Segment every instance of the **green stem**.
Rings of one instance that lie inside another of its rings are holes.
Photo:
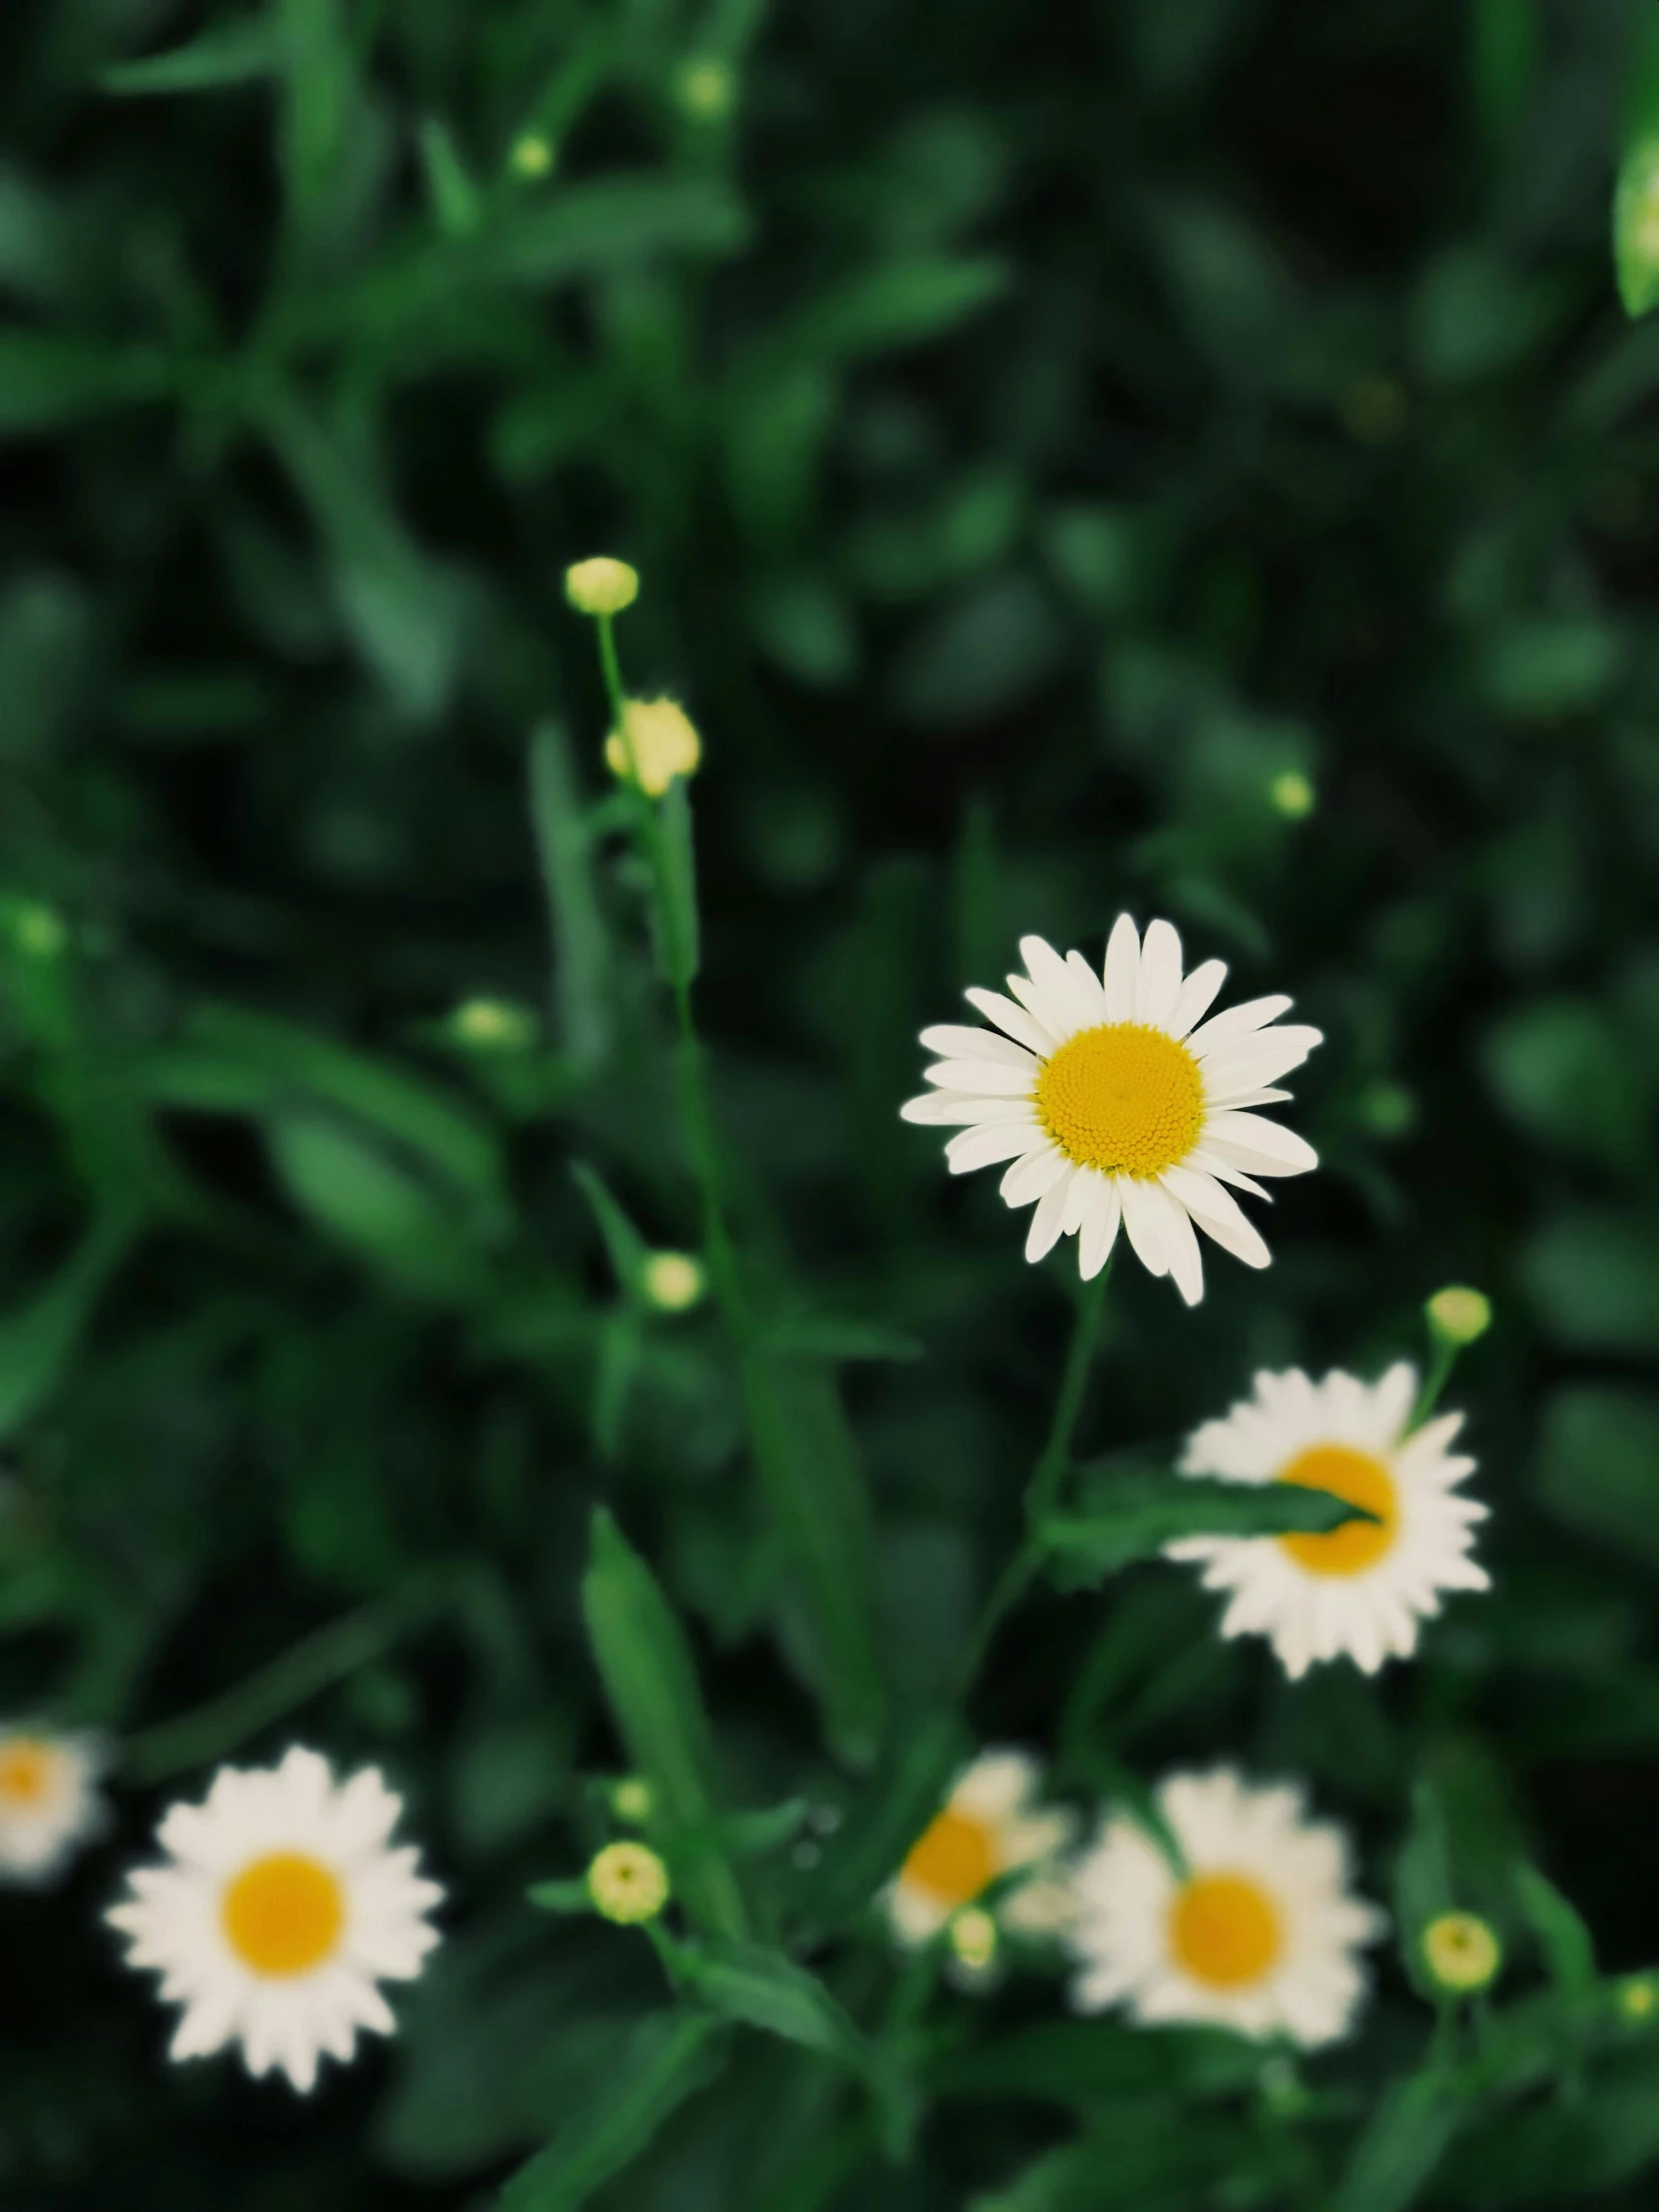
[[[1460,1347],[1443,1336],[1435,1334],[1430,1362],[1408,1422],[1408,1432],[1418,1427],[1429,1417],[1455,1366]]]
[[[1054,1508],[1070,1461],[1072,1445],[1103,1317],[1111,1261],[1085,1288],[1077,1306],[1069,1349],[1047,1440],[1033,1468],[1025,1498],[1025,1530],[1022,1542],[992,1591],[977,1628],[963,1673],[963,1691],[975,1679],[999,1624],[1039,1571],[1047,1550],[1041,1527]]]

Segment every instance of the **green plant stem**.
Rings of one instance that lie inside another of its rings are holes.
[[[1461,1347],[1437,1333],[1432,1338],[1432,1349],[1427,1370],[1408,1422],[1408,1431],[1419,1427],[1431,1414],[1445,1385],[1453,1371]]]
[[[1047,1548],[1041,1529],[1056,1505],[1070,1460],[1073,1440],[1101,1328],[1111,1261],[1084,1289],[1077,1307],[1069,1348],[1047,1440],[1033,1468],[1025,1497],[1025,1528],[1021,1544],[992,1591],[971,1644],[962,1682],[964,1693],[977,1674],[998,1626],[1040,1569]]]

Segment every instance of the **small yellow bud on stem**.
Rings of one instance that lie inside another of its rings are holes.
[[[1470,1913],[1452,1912],[1438,1916],[1421,1932],[1420,1954],[1426,1972],[1437,1988],[1451,1995],[1470,1995],[1488,1986],[1502,1968],[1502,1949],[1494,1930],[1482,1919]]]
[[[643,1265],[641,1284],[645,1297],[652,1306],[665,1313],[684,1312],[697,1305],[705,1295],[706,1281],[703,1268],[695,1258],[678,1252],[665,1251],[652,1254]]]
[[[701,740],[695,727],[676,702],[665,698],[649,701],[626,699],[620,728],[613,729],[606,741],[604,761],[620,782],[632,783],[651,798],[660,798],[677,778],[688,778],[696,772],[701,760]]]
[[[641,1925],[655,1919],[667,1904],[672,1890],[667,1868],[661,1858],[644,1843],[620,1842],[604,1847],[591,1863],[587,1876],[587,1886],[596,1910],[604,1918],[619,1926]]]
[[[596,618],[611,618],[625,610],[636,601],[639,591],[639,574],[630,564],[608,557],[593,557],[572,565],[566,570],[565,587],[568,600],[577,611]]]

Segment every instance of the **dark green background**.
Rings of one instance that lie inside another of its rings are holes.
[[[614,551],[645,577],[619,632],[631,683],[682,697],[707,747],[694,795],[707,951],[700,996],[748,1246],[799,1303],[885,1332],[844,1382],[876,1514],[888,1692],[901,1712],[940,1689],[1011,1541],[1067,1333],[1072,1248],[1031,1272],[988,1177],[949,1184],[933,1137],[895,1119],[921,1064],[913,1032],[1004,971],[1027,928],[1097,954],[1116,912],[1165,913],[1248,994],[1284,988],[1326,1033],[1293,1110],[1325,1168],[1277,1189],[1266,1278],[1213,1251],[1198,1314],[1124,1263],[1081,1444],[1157,1456],[1270,1363],[1368,1366],[1417,1346],[1417,1302],[1448,1279],[1489,1290],[1498,1324],[1459,1373],[1496,1580],[1374,1686],[1340,1665],[1289,1689],[1259,1650],[1209,1640],[1214,1605],[1170,1568],[1021,1609],[980,1681],[975,1728],[1064,1752],[1060,1781],[1086,1802],[1107,1753],[1147,1776],[1194,1756],[1300,1771],[1360,1833],[1377,1895],[1425,1772],[1456,1806],[1465,1899],[1506,1918],[1501,1868],[1523,1844],[1580,1905],[1613,1968],[1659,1956],[1651,1840],[1659,1809],[1659,1420],[1653,1098],[1659,1075],[1653,338],[1612,296],[1607,216],[1632,0],[274,0],[266,49],[256,12],[138,0],[11,0],[0,34],[0,1706],[94,1721],[136,1740],[114,1832],[52,1897],[0,1899],[0,2198],[17,2212],[479,2206],[612,2060],[614,2022],[657,1990],[643,1944],[525,1908],[525,1883],[574,1869],[600,1832],[581,1777],[617,1766],[574,1604],[590,1503],[607,1497],[691,1621],[742,1800],[845,1791],[800,1682],[717,1324],[706,1314],[627,1333],[573,1157],[593,1163],[653,1243],[697,1240],[635,878],[613,835],[563,869],[555,996],[525,769],[531,728],[553,720],[589,801],[605,797],[593,640],[560,599],[566,561]],[[403,2007],[408,2033],[303,2104],[219,2062],[167,2072],[162,2014],[94,1918],[171,1794],[293,1733],[391,1773],[452,1900],[441,1960]],[[812,2197],[793,2169],[785,2061],[760,2050],[603,2201],[634,2212],[963,2205],[1073,2123],[983,2082],[925,2132],[920,2165]],[[1630,2110],[1451,2166],[1425,2203],[1640,2202],[1654,2059]],[[363,1654],[276,1726],[147,1738],[365,1606]],[[1229,2205],[1229,2165],[1160,2166],[1204,2134],[1166,2081],[1119,2168],[1140,2208]],[[1360,2100],[1414,2057],[1426,2017],[1392,1965],[1364,2043],[1327,2071]],[[247,82],[170,93],[121,67],[244,23]],[[469,1050],[445,1017],[480,992],[537,1010],[533,1047]],[[687,115],[679,72],[717,55],[736,73],[729,121]],[[1054,2016],[1055,1984],[1024,1979],[961,2024]],[[552,178],[515,177],[509,150],[535,124],[559,139]],[[1269,789],[1289,769],[1318,788],[1312,817],[1286,821]],[[623,1376],[610,1461],[595,1440],[596,1378]],[[421,161],[439,121],[473,182]]]

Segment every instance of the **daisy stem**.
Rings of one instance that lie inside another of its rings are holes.
[[[1429,1416],[1454,1369],[1460,1347],[1437,1332],[1434,1337],[1430,1361],[1407,1426],[1407,1432],[1420,1426]]]
[[[999,1624],[1039,1572],[1048,1548],[1041,1530],[1055,1506],[1070,1461],[1073,1439],[1100,1332],[1111,1260],[1085,1288],[1076,1309],[1072,1335],[1047,1440],[1032,1470],[1025,1498],[1025,1533],[1021,1544],[993,1589],[974,1636],[963,1672],[964,1691],[976,1676]]]

